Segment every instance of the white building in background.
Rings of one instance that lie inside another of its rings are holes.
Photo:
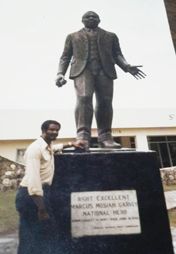
[[[135,148],[139,150],[147,150],[151,149],[156,151],[160,162],[160,166],[163,167],[176,166],[176,109],[120,109],[114,112],[113,127],[113,135],[116,140],[122,144],[122,147],[131,148]],[[41,133],[40,128],[42,122],[48,119],[53,119],[59,121],[62,126],[57,142],[67,142],[74,139],[76,131],[74,120],[74,112],[66,109],[54,110],[7,110],[1,110],[0,119],[1,124],[0,141],[0,155],[7,158],[18,162],[22,162],[24,152],[28,145],[34,140],[39,137]],[[94,120],[92,131],[92,146],[96,147],[97,140],[96,124]]]
[[[21,1],[11,1],[11,6],[9,10],[8,1],[3,2],[1,17],[2,30],[1,41],[2,45],[1,49],[0,66],[1,70],[0,81],[2,93],[0,103],[0,155],[15,161],[22,161],[22,156],[27,146],[40,135],[40,124],[47,119],[57,119],[62,125],[58,141],[63,142],[74,139],[76,131],[74,117],[74,109],[75,99],[73,82],[66,77],[68,81],[67,85],[60,89],[56,88],[54,80],[57,70],[57,63],[62,50],[66,35],[82,27],[81,20],[82,14],[93,8],[99,14],[102,20],[101,26],[106,30],[115,32],[119,37],[122,50],[130,64],[142,64],[147,75],[146,79],[136,81],[133,77],[123,72],[117,67],[118,79],[114,81],[114,114],[112,128],[114,137],[120,141],[123,147],[135,147],[141,150],[153,149],[157,151],[161,167],[176,165],[176,114],[175,91],[176,77],[175,73],[176,65],[176,59],[163,0],[153,1],[137,0],[133,1],[129,0],[111,0],[111,5],[106,1],[98,1],[90,0],[86,2],[80,1],[78,5],[66,0],[61,3],[56,0],[52,1],[46,0],[44,5],[42,0],[25,2]],[[96,125],[94,120],[92,128],[92,143],[96,146]],[[58,14],[58,8],[65,10]],[[72,17],[71,22],[68,17]]]

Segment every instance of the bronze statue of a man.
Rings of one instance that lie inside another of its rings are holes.
[[[75,116],[77,132],[77,141],[83,141],[88,148],[91,135],[91,128],[93,113],[93,106],[92,101],[93,95],[95,92],[96,100],[95,117],[96,117],[98,133],[98,142],[100,147],[107,148],[120,148],[120,144],[116,143],[113,139],[111,132],[111,128],[113,112],[112,106],[113,90],[113,80],[117,78],[116,71],[114,65],[116,64],[126,72],[131,73],[136,78],[144,78],[145,74],[138,68],[140,66],[131,66],[125,59],[121,51],[118,38],[115,34],[104,30],[98,27],[100,20],[99,15],[92,11],[88,11],[83,15],[82,20],[85,27],[79,31],[68,35],[66,39],[64,50],[59,63],[59,69],[57,74],[56,85],[59,87],[66,83],[65,77],[64,76],[71,60],[70,79],[74,79],[74,84],[77,96],[77,102],[75,112]]]

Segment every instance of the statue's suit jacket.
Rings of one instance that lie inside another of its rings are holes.
[[[64,50],[59,63],[59,68],[58,73],[66,74],[67,68],[71,60],[70,78],[73,79],[79,76],[83,72],[86,67],[89,57],[89,41],[85,30],[84,28],[79,31],[68,35],[66,39]],[[97,32],[97,42],[99,55],[102,67],[104,72],[109,78],[113,79],[117,79],[116,71],[114,65],[116,64],[121,67],[125,71],[127,71],[128,64],[122,54],[117,36],[113,33],[104,30],[98,27]]]

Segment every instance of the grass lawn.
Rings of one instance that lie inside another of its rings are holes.
[[[174,210],[171,210],[168,212],[170,224],[171,227],[176,227],[176,209],[172,209]]]
[[[0,235],[11,233],[15,232],[18,228],[18,213],[16,212],[15,205],[15,198],[16,192],[14,191],[9,191],[5,192],[0,192]],[[176,227],[176,209],[173,209],[168,212],[170,223],[170,224],[172,227]],[[164,190],[167,191],[176,190],[176,185],[173,185],[169,186],[164,186]]]
[[[176,184],[174,185],[163,185],[164,191],[176,191]]]
[[[12,233],[17,230],[18,226],[18,215],[15,208],[15,198],[16,192],[14,191],[8,191],[6,192],[0,192],[0,234]]]
[[[171,209],[173,210],[169,210],[168,213],[170,224],[170,226],[175,227],[176,227],[176,209]],[[164,191],[176,191],[176,185],[163,185]]]
[[[168,211],[169,219],[171,227],[176,227],[176,208]],[[164,191],[176,191],[176,184],[174,185],[163,185]]]

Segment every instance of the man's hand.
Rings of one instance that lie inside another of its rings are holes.
[[[77,150],[80,150],[85,151],[89,149],[89,142],[86,140],[75,140],[77,141],[68,142],[68,143],[63,145],[63,149],[70,148],[70,147],[74,147],[76,151]],[[57,154],[58,151],[56,150],[55,154]]]
[[[45,207],[44,200],[42,196],[35,195],[31,195],[31,197],[36,205],[38,210],[38,219],[41,221],[49,219],[49,214],[48,214],[46,209]]]
[[[58,74],[56,78],[56,84],[58,87],[62,87],[65,83],[66,85],[67,80],[66,82],[65,78],[63,74]]]
[[[68,142],[68,145],[64,145],[64,148],[73,147],[77,150],[81,150],[84,151],[89,150],[89,144],[88,140],[77,140],[73,142]]]
[[[38,217],[39,221],[49,220],[47,219],[49,219],[49,215],[46,210],[47,209],[38,209]]]
[[[85,152],[89,151],[89,141],[87,140],[76,140],[73,144],[75,148],[75,151],[78,152]]]
[[[84,140],[78,140],[74,142],[72,142],[73,147],[81,149],[86,149],[89,144],[88,145],[88,141]]]
[[[133,66],[129,65],[127,71],[137,79],[141,79],[146,77],[146,74],[139,69],[138,67],[143,67],[141,65],[137,66]]]

